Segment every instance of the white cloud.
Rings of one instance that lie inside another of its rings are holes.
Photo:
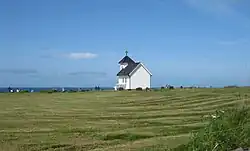
[[[70,53],[66,55],[68,58],[77,60],[82,59],[92,59],[97,57],[97,54],[92,53],[88,52],[79,52],[77,53]]]

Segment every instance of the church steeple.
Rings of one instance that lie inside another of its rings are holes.
[[[133,60],[129,57],[128,56],[128,52],[126,49],[125,53],[125,57],[121,60],[120,59],[119,64],[135,64],[135,61]]]

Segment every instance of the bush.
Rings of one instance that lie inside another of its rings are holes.
[[[119,87],[118,90],[119,91],[121,91],[125,89],[123,87]]]
[[[67,92],[71,93],[75,93],[79,91],[75,90],[72,90],[72,89]]]
[[[137,91],[142,91],[143,89],[141,87],[137,87],[136,90]]]
[[[52,93],[52,90],[41,90],[40,93]]]
[[[58,92],[58,90],[54,89],[53,88],[52,92]]]
[[[224,88],[240,88],[238,86],[234,85],[230,85],[228,86],[224,86]]]
[[[147,86],[146,91],[150,91],[150,87],[149,89]]]
[[[244,148],[246,147],[250,147],[250,112],[249,108],[243,107],[244,108],[239,108],[231,109],[227,111],[224,113],[221,111],[217,111],[216,114],[217,118],[211,118],[209,119],[210,121],[208,125],[197,133],[192,136],[190,141],[187,145],[182,145],[172,150],[177,151],[188,151],[199,150],[203,151],[208,150],[224,151],[228,150],[232,150],[236,149],[240,147]]]
[[[174,86],[169,86],[169,89],[174,89]]]
[[[128,89],[128,91],[132,91],[132,89]]]
[[[160,91],[160,89],[158,88],[151,88],[152,91]]]
[[[59,92],[55,89],[51,89],[53,90],[41,90],[40,93],[52,93]]]
[[[29,91],[27,90],[24,90],[20,91],[20,93],[29,93]]]

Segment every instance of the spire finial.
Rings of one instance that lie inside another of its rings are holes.
[[[125,52],[125,53],[127,57],[128,52],[127,49]]]

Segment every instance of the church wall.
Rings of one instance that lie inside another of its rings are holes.
[[[135,71],[131,77],[131,89],[135,89],[139,87],[142,87],[144,89],[148,87],[149,88],[150,88],[151,78],[150,74],[147,72],[143,66],[141,66],[137,69],[136,73]]]

